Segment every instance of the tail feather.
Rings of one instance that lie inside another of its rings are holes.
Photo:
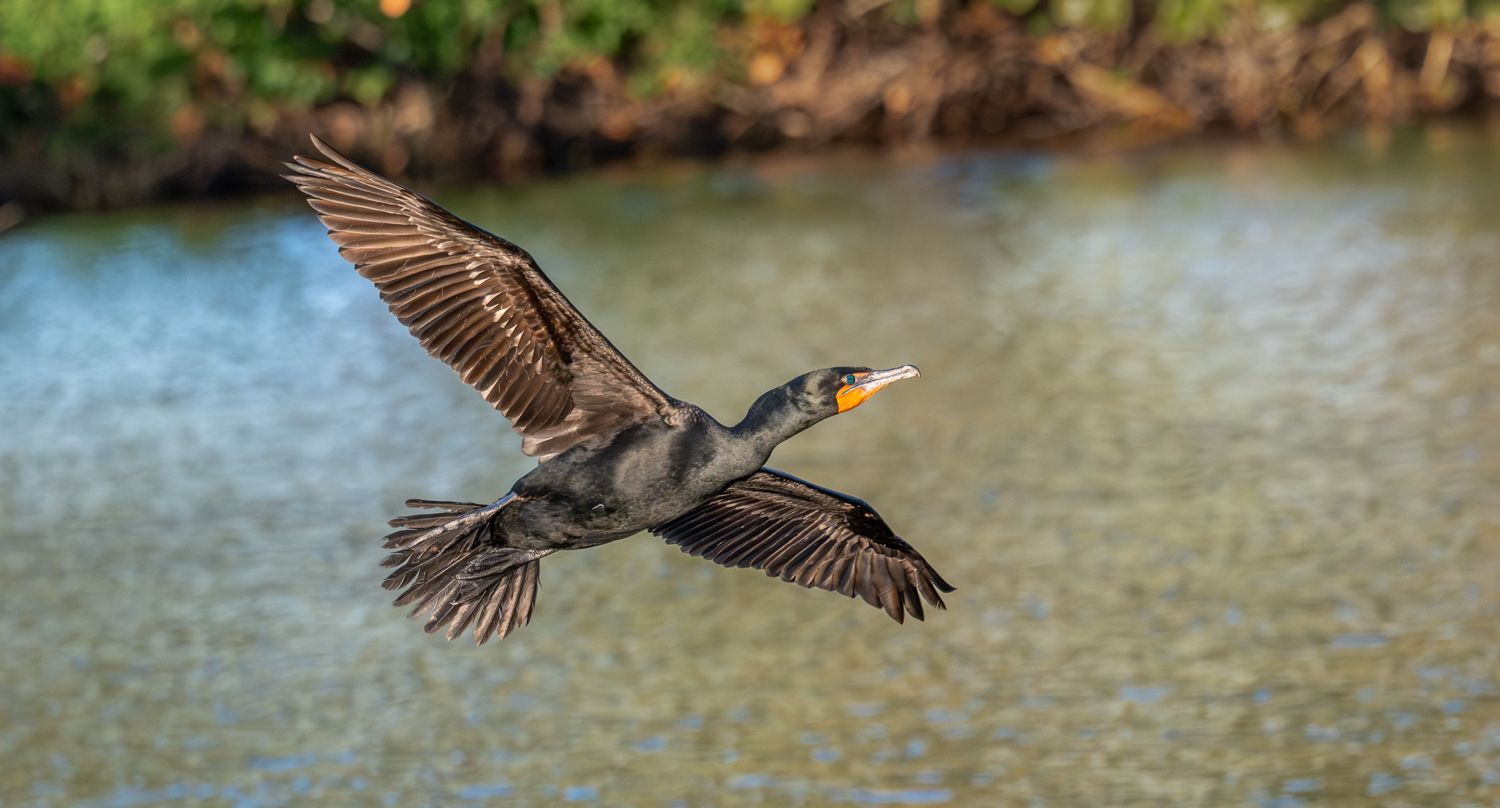
[[[416,499],[410,499],[405,502],[405,507],[421,509],[440,509],[452,513],[464,513],[484,506],[482,504],[451,501],[440,501]],[[409,517],[397,517],[400,519]]]
[[[394,602],[395,607],[413,605],[411,616],[430,611],[424,630],[431,634],[447,626],[446,638],[453,639],[473,624],[476,644],[482,644],[492,637],[504,638],[516,627],[529,623],[534,606],[539,577],[539,559],[552,551],[507,547],[495,534],[489,513],[477,514],[474,510],[496,511],[506,500],[487,506],[470,503],[409,500],[408,507],[438,508],[448,512],[443,514],[415,514],[391,520],[391,527],[403,528],[385,538],[385,547],[397,550],[384,560],[381,566],[397,568],[381,584],[388,590],[403,590]]]
[[[468,588],[457,595],[456,601],[466,607],[484,605],[483,618],[476,628],[476,638],[481,645],[492,633],[502,638],[520,625],[529,624],[539,583],[539,559],[550,551],[534,551],[505,548],[475,560],[459,577]]]
[[[503,585],[507,590],[504,611],[496,616],[499,622],[494,629],[495,635],[503,637],[520,625],[529,624],[539,584],[539,562],[531,561],[522,566],[517,574],[507,578]]]

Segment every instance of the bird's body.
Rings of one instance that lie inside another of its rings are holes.
[[[773,396],[748,413],[745,420],[735,427],[725,427],[696,405],[677,401],[668,416],[577,444],[519,479],[510,491],[518,500],[501,516],[510,536],[526,537],[527,546],[572,549],[595,546],[670,522],[723,491],[731,483],[762,469],[776,445],[812,423],[783,416],[793,406]],[[832,371],[853,371],[859,368],[836,368]]]
[[[430,612],[428,632],[447,625],[450,639],[473,623],[477,642],[504,635],[531,618],[540,559],[556,551],[589,548],[648,530],[689,552],[728,566],[754,567],[785,580],[862,597],[900,621],[905,612],[922,619],[921,598],[938,607],[951,587],[864,502],[763,467],[778,444],[827,417],[852,409],[892,381],[919,375],[911,365],[880,372],[862,367],[835,367],[807,373],[759,397],[739,424],[725,427],[697,406],[672,398],[653,385],[561,295],[524,251],[451,215],[429,201],[357,166],[313,139],[334,164],[298,157],[289,178],[306,192],[344,256],[380,289],[382,298],[432,355],[448,363],[509,420],[539,464],[492,505],[412,500],[407,505],[444,512],[400,517],[391,523],[388,589],[405,589],[395,603]]]
[[[517,480],[511,491],[517,500],[501,517],[509,535],[529,546],[574,550],[606,543],[675,519],[724,489],[729,483],[759,469],[765,461],[730,440],[731,432],[695,406],[683,405],[672,420],[636,425],[573,447]]]

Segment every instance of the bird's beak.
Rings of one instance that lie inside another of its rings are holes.
[[[857,382],[852,385],[846,385],[837,393],[838,413],[846,412],[862,403],[883,387],[898,380],[920,376],[919,370],[913,365],[905,365],[900,367],[887,370],[872,371],[864,374],[857,374]]]

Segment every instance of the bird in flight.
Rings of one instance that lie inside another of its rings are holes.
[[[539,464],[492,505],[411,499],[406,507],[437,512],[396,518],[383,546],[394,551],[381,565],[395,568],[382,586],[400,592],[394,605],[430,614],[424,630],[454,638],[471,626],[479,645],[529,622],[535,601],[541,559],[557,551],[589,548],[648,531],[689,553],[728,567],[759,569],[784,581],[860,597],[902,623],[905,613],[923,619],[922,599],[940,609],[951,586],[864,501],[763,466],[776,446],[821,420],[851,410],[893,381],[919,376],[917,368],[835,367],[812,371],[758,397],[740,423],[726,427],[695,405],[670,397],[650,381],[565,299],[526,251],[449,213],[431,201],[357,165],[313,137],[326,161],[297,155],[286,177],[304,192],[345,259],[374,284],[390,310],[432,356],[446,363],[510,422]]]

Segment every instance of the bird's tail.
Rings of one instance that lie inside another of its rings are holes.
[[[396,550],[382,562],[382,566],[396,568],[383,583],[385,590],[403,590],[394,602],[395,607],[413,605],[411,616],[431,611],[424,630],[430,634],[447,625],[446,637],[451,640],[473,623],[475,643],[482,644],[492,637],[503,638],[518,626],[529,623],[539,583],[539,560],[551,551],[504,547],[503,538],[495,536],[493,517],[510,499],[509,495],[491,505],[413,499],[406,502],[407,507],[445,511],[438,514],[417,514],[393,519],[389,525],[400,529],[385,538],[384,547]]]

